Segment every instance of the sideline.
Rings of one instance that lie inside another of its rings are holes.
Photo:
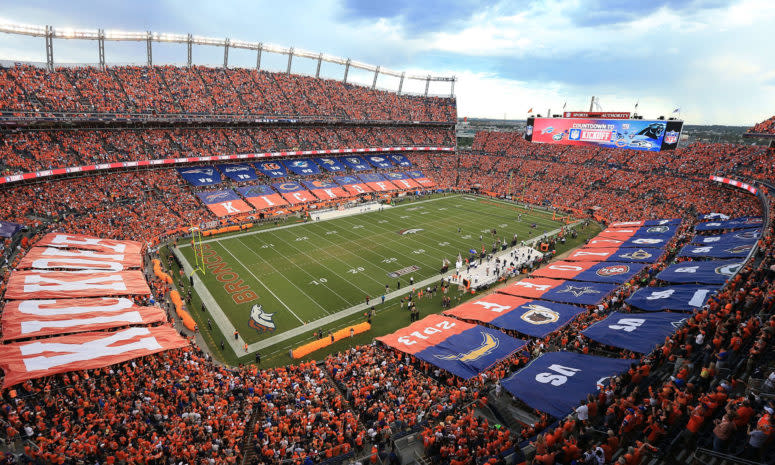
[[[244,341],[240,335],[238,341],[228,336],[234,333],[235,328],[202,281],[198,275],[194,275],[194,288],[197,292],[211,314],[238,358],[275,345],[289,339],[366,310],[372,306],[362,303],[274,335],[268,338],[248,345],[248,351],[244,353]],[[441,280],[448,278],[454,274],[455,270],[453,269],[444,274],[436,275],[414,284],[414,288],[423,288]],[[385,295],[385,302],[402,296],[412,291],[412,286],[408,286],[400,290],[393,291]],[[177,246],[172,249],[183,265],[185,273],[190,276],[192,268]],[[559,233],[561,227],[533,238],[530,242],[526,242],[526,246],[533,246],[543,238]],[[584,220],[580,220],[566,226],[576,226]],[[434,201],[439,199],[430,199],[422,202]],[[413,202],[406,205],[413,205],[420,202]],[[290,226],[286,226],[274,229],[282,229]],[[247,233],[254,234],[259,232]]]

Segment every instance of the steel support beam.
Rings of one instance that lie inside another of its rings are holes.
[[[192,49],[193,41],[192,34],[188,34],[187,37],[187,67],[191,68],[192,64]]]
[[[292,61],[293,57],[294,49],[292,46],[289,50],[288,55],[286,74],[290,74],[291,72]]]
[[[348,58],[345,65],[345,70],[344,74],[343,81],[346,85],[347,81],[348,75],[351,62],[351,60],[352,59]]]
[[[260,71],[261,61],[262,51],[263,47],[263,43],[259,43],[257,47],[257,53],[256,70]]]
[[[228,69],[228,59],[229,49],[230,39],[226,37],[224,45],[224,63],[223,65],[224,69]]]
[[[316,78],[318,78],[320,77],[320,73],[322,61],[323,54],[321,52],[318,57],[317,64],[316,74]]]
[[[401,94],[405,76],[405,72],[402,72],[400,78],[399,85],[397,93],[399,95]]]
[[[375,70],[374,75],[372,86],[371,88],[374,89],[376,88],[376,85],[380,69],[380,66],[377,66]]]
[[[455,96],[455,87],[456,77],[453,77],[451,81],[451,85],[450,96],[451,98]]]
[[[152,66],[153,64],[152,53],[152,35],[151,31],[147,31],[146,48],[147,62],[147,66]]]
[[[45,28],[45,37],[46,57],[46,61],[48,70],[53,71],[54,66],[53,49],[53,27],[48,25]]]
[[[426,98],[428,96],[429,86],[430,81],[431,77],[429,74],[426,79],[426,83],[424,95],[425,95]]]
[[[104,39],[105,35],[103,29],[98,29],[98,44],[99,62],[99,66],[101,70],[105,70],[105,64],[104,43]]]

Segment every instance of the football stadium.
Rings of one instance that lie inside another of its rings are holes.
[[[587,109],[524,113],[513,130],[480,124],[469,144],[460,144],[459,130],[472,124],[463,112],[466,81],[451,74],[404,71],[319,51],[189,33],[77,28],[0,22],[0,88],[1,377],[0,464],[554,465],[775,464],[775,116],[745,129],[736,143],[699,141],[677,109],[665,116],[603,110],[595,96]],[[110,57],[121,45],[139,51],[134,64]],[[58,59],[79,46],[95,56],[78,62]],[[217,54],[216,65],[196,61],[204,49]],[[166,61],[171,46],[177,47],[174,64]],[[38,61],[21,44],[33,44]]]

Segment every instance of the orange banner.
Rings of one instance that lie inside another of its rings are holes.
[[[22,300],[48,298],[65,298],[134,295],[150,295],[150,290],[141,271],[100,272],[90,271],[72,271],[68,272],[33,270],[13,271],[9,278],[5,298]]]
[[[187,346],[188,342],[180,336],[173,327],[165,325],[154,327],[134,327],[114,332],[99,332],[83,333],[40,340],[13,343],[0,346],[0,363],[5,375],[3,387],[8,387],[33,379],[71,371],[101,368],[132,359],[163,351]]]
[[[48,336],[66,333],[73,333],[93,331],[130,325],[151,324],[165,321],[166,314],[158,307],[139,307],[128,298],[86,298],[80,299],[10,301],[5,307],[2,316],[3,340],[11,340],[32,337]]]
[[[85,269],[119,271],[129,268],[142,268],[142,256],[138,253],[127,254],[123,253],[103,253],[92,250],[82,250],[53,247],[33,247],[25,256],[17,268],[24,269],[34,268],[39,269],[55,268],[60,269]]]

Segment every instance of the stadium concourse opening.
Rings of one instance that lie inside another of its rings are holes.
[[[42,37],[47,63],[7,63],[0,67],[2,292],[0,447],[3,463],[248,464],[380,463],[511,464],[772,463],[775,377],[775,266],[772,152],[765,147],[682,142],[669,120],[610,123],[533,120],[526,132],[476,132],[469,152],[456,149],[454,77],[415,76],[356,61],[258,43],[184,35],[3,25],[0,31]],[[96,40],[100,66],[54,66],[54,40]],[[147,65],[107,66],[104,41],[144,41]],[[152,48],[160,42],[187,44],[190,67],[153,65]],[[341,81],[294,74],[294,57],[343,67]],[[190,49],[202,43],[224,47],[224,67],[192,65]],[[286,352],[316,338],[339,339],[293,363]],[[231,47],[256,52],[257,69],[229,68]],[[260,68],[261,52],[281,54],[288,64],[280,73]],[[350,69],[374,74],[371,86],[348,82]],[[390,92],[376,87],[382,73],[401,80]],[[403,78],[424,85],[425,93],[407,94]],[[754,136],[773,132],[769,119],[750,130]],[[430,83],[449,85],[451,92],[432,96]]]

